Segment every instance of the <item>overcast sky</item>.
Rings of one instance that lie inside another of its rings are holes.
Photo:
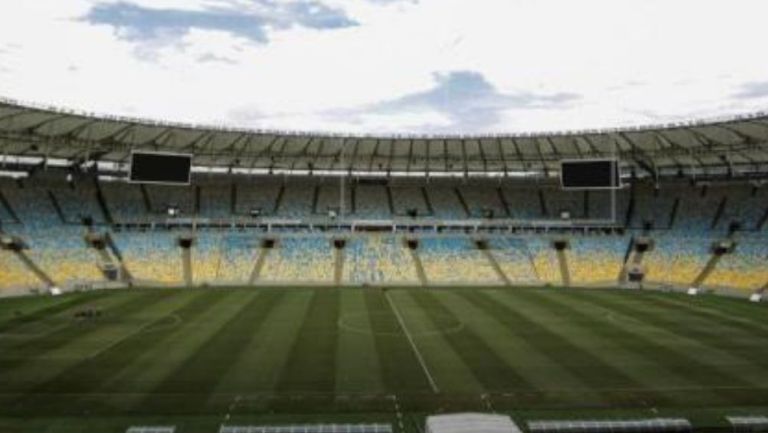
[[[661,123],[736,114],[768,109],[768,56],[766,52],[768,4],[765,0],[121,0],[9,0],[0,2],[0,96],[96,112],[189,122],[259,128],[367,133],[491,133],[544,131]]]

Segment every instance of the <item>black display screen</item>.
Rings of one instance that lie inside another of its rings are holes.
[[[620,187],[620,177],[618,161],[611,159],[604,160],[583,160],[561,161],[561,181],[563,189],[607,189]]]
[[[161,153],[139,152],[133,152],[131,157],[130,176],[130,181],[138,183],[156,183],[179,184],[189,184],[191,176],[191,155]]]

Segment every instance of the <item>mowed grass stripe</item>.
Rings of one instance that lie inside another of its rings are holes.
[[[662,328],[655,326],[653,317],[646,320],[638,320],[610,304],[602,302],[606,292],[594,292],[587,296],[571,295],[569,300],[574,308],[581,309],[589,314],[611,318],[612,326],[620,327],[632,333],[640,346],[655,354],[664,365],[699,385],[699,391],[709,389],[715,392],[720,400],[734,405],[743,404],[752,404],[766,400],[766,391],[755,388],[755,385],[735,375],[731,368],[726,368],[717,361],[710,359],[705,351],[696,350],[698,346],[692,346],[685,338],[669,333]],[[697,391],[697,389],[679,390],[683,394]],[[550,292],[542,295],[555,297],[559,294]]]
[[[339,333],[337,349],[336,393],[341,395],[348,394],[382,394],[385,390],[381,378],[378,354],[375,347],[373,332],[370,326],[370,321],[365,305],[364,292],[356,289],[342,290],[340,301]]]
[[[200,291],[177,293],[172,296],[184,301],[179,307],[169,312],[168,316],[154,320],[145,328],[146,332],[127,339],[111,350],[103,354],[94,368],[103,373],[100,380],[91,382],[91,385],[84,389],[84,393],[93,393],[94,395],[128,393],[141,393],[149,389],[150,385],[137,381],[137,376],[149,367],[149,362],[166,362],[161,351],[172,350],[172,344],[176,342],[178,333],[184,330],[185,324],[182,318],[189,318],[199,314],[221,299],[221,295],[212,298],[210,294]],[[153,355],[158,357],[153,359]]]
[[[91,352],[103,344],[104,335],[108,333],[110,324],[119,325],[120,317],[140,310],[144,307],[146,298],[157,299],[165,295],[161,292],[138,292],[115,294],[111,297],[102,300],[94,306],[102,309],[102,318],[89,322],[80,322],[70,317],[65,325],[45,337],[37,337],[22,341],[20,345],[9,348],[3,348],[11,358],[0,358],[0,385],[10,378],[17,381],[32,380],[39,380],[41,372],[50,372],[69,363],[74,362],[86,352]]]
[[[131,345],[146,344],[144,331],[153,325],[162,322],[166,315],[188,303],[193,298],[176,294],[165,297],[157,302],[148,302],[146,308],[125,318],[138,320],[126,320],[125,325],[119,328],[112,328],[108,339],[105,339],[102,350],[77,362],[49,377],[29,389],[19,392],[24,392],[23,397],[16,400],[13,410],[28,410],[34,412],[44,411],[48,415],[62,411],[66,414],[72,410],[73,405],[72,400],[76,400],[96,387],[122,365],[129,362],[131,357]],[[89,409],[93,409],[91,402],[80,406]],[[144,321],[135,316],[148,316],[148,320]],[[164,318],[149,319],[160,316]]]
[[[159,338],[162,332],[156,331],[137,335],[120,343],[120,347],[105,351],[100,354],[98,363],[90,365],[88,369],[79,373],[83,374],[72,381],[82,380],[84,384],[74,388],[71,394],[65,389],[49,394],[40,394],[34,404],[26,406],[26,411],[36,415],[42,411],[53,414],[78,414],[86,411],[92,414],[102,413],[109,415],[118,414],[121,412],[105,404],[114,399],[113,393],[117,392],[117,401],[121,401],[124,392],[133,392],[123,389],[113,390],[106,390],[107,384],[111,383],[121,376],[124,371],[131,370],[126,374],[132,379],[139,374],[138,369],[131,367],[136,367],[136,357],[144,355],[153,344],[153,338]],[[201,306],[209,305],[211,300],[198,291],[187,305],[177,312],[179,313],[189,308],[191,304],[197,303]],[[188,293],[181,295],[179,291],[170,295],[166,292],[164,298],[187,298]],[[151,329],[151,325],[164,319],[159,319],[150,322],[150,326],[144,329]],[[25,407],[19,407],[17,411],[24,412]],[[153,358],[152,364],[158,362],[158,358]]]
[[[451,333],[444,336],[454,352],[458,354],[485,390],[493,392],[511,392],[534,389],[530,382],[514,369],[501,357],[470,327],[464,327],[459,332]],[[435,299],[435,294],[431,292],[414,292],[410,294],[433,322],[435,328],[450,327],[458,319],[441,303]]]
[[[391,394],[406,394],[411,393],[433,395],[431,386],[401,328],[382,290],[378,289],[366,290],[364,295],[367,312],[370,323],[370,327],[373,332],[376,351],[378,355],[382,382],[386,385],[387,392]]]
[[[304,317],[300,332],[293,345],[284,370],[281,372],[276,391],[280,393],[295,394],[335,394],[336,360],[340,294],[338,289],[324,290],[319,289],[314,291],[308,312]]]
[[[646,317],[639,318],[613,304],[605,302],[606,296],[611,296],[610,292],[593,292],[583,296],[579,293],[569,293],[567,299],[561,302],[567,302],[569,307],[595,317],[601,317],[605,319],[609,327],[616,330],[623,329],[633,335],[641,348],[645,348],[650,353],[657,353],[659,360],[669,367],[674,368],[676,373],[697,383],[702,387],[713,386],[727,387],[741,384],[739,379],[723,372],[719,365],[714,364],[703,358],[701,353],[689,350],[686,346],[686,338],[670,333],[665,329],[656,326],[657,314],[650,314]],[[540,292],[539,295],[557,301],[559,293]]]
[[[690,300],[691,304],[700,306],[702,310],[713,311],[718,311],[723,315],[729,314],[733,317],[741,319],[746,323],[752,324],[761,329],[768,329],[768,321],[764,320],[768,312],[768,304],[763,302],[759,303],[748,302],[745,298],[729,298],[717,295],[707,295],[703,296],[698,296]]]
[[[727,339],[728,343],[738,345],[759,340],[768,343],[768,329],[752,324],[724,314],[714,315],[691,303],[680,302],[671,298],[670,294],[663,294],[667,296],[658,296],[661,294],[650,294],[655,296],[640,296],[637,304],[642,304],[651,309],[657,309],[666,312],[663,316],[670,324],[686,325],[690,322],[697,322],[708,326],[696,327],[696,331],[711,334],[721,338]],[[763,316],[768,317],[768,311],[762,311]]]
[[[532,302],[549,311],[550,317],[559,318],[563,321],[563,327],[573,331],[575,335],[589,342],[597,354],[643,383],[643,388],[664,395],[668,403],[683,404],[707,404],[720,401],[719,394],[714,391],[700,388],[701,384],[697,380],[698,374],[691,372],[689,359],[652,340],[646,339],[607,319],[604,313],[583,308],[573,302],[570,297],[556,295],[542,291],[515,294],[513,302],[519,302],[521,298],[532,297]],[[667,392],[664,388],[691,389],[699,389],[695,392]],[[663,401],[648,401],[660,405]]]
[[[553,326],[544,319],[551,319],[545,310],[538,310],[535,315],[522,305],[519,298],[512,302],[498,296],[500,292],[492,291],[481,292],[462,292],[466,299],[500,320],[524,338],[533,346],[541,350],[550,352],[553,358],[559,360],[562,367],[580,379],[601,396],[603,400],[614,406],[645,406],[648,399],[663,402],[663,396],[644,390],[644,385],[614,365],[606,362],[597,352],[583,346],[583,342],[568,332],[568,328]],[[637,392],[615,392],[616,389],[637,389]],[[562,391],[571,398],[576,397],[567,390]],[[552,390],[558,390],[558,384],[552,383]]]
[[[405,322],[402,314],[399,308],[387,291],[384,291],[384,297],[392,311],[404,336],[405,336],[417,360],[429,383],[431,388],[434,393],[439,393],[439,388],[422,355],[421,350],[416,343],[410,330]]]
[[[750,309],[737,312],[732,315],[725,314],[721,311],[715,312],[690,299],[683,300],[672,294],[651,294],[641,297],[643,301],[674,314],[683,308],[687,314],[707,322],[715,321],[719,329],[728,328],[736,331],[736,337],[741,336],[751,339],[761,339],[768,343],[768,323],[757,321],[768,316],[768,312],[761,306],[747,305]],[[723,309],[728,308],[728,303],[724,302]]]
[[[258,407],[262,410],[266,410],[266,400],[270,397],[280,378],[280,373],[285,367],[294,342],[297,338],[302,324],[302,318],[306,316],[313,294],[310,290],[260,289],[279,292],[283,297],[272,311],[265,315],[260,326],[253,331],[253,337],[245,344],[238,360],[220,381],[218,393],[229,393],[242,396],[240,406],[247,407]]]
[[[757,304],[748,302],[744,299],[738,299],[726,298],[718,295],[690,297],[681,295],[665,294],[668,296],[657,296],[664,301],[673,305],[687,306],[701,313],[715,317],[720,317],[727,318],[731,321],[743,325],[748,329],[754,329],[762,333],[768,332],[768,321],[764,319],[768,313],[768,308],[764,303]]]
[[[49,297],[45,298],[31,297],[7,300],[3,300],[2,307],[3,305],[2,319],[0,319],[0,338],[5,333],[13,333],[18,331],[20,327],[43,320],[49,320],[53,317],[85,303],[93,301],[108,295],[104,292],[96,292],[98,293],[78,294],[72,294],[59,297]]]
[[[501,408],[500,404],[512,410],[522,404],[529,405],[538,404],[550,406],[561,406],[572,401],[584,406],[599,407],[604,400],[595,392],[591,392],[581,378],[571,373],[561,365],[562,360],[556,359],[549,347],[544,350],[532,345],[527,336],[520,336],[526,331],[510,327],[494,315],[469,301],[457,291],[451,292],[435,292],[436,298],[457,317],[461,318],[468,328],[474,329],[478,336],[525,380],[530,383],[530,390],[522,392],[518,391],[516,395],[490,395],[494,407]],[[564,389],[577,390],[577,392],[563,392]]]
[[[145,413],[162,412],[167,408],[177,408],[179,401],[171,399],[166,400],[162,394],[154,392],[155,388],[176,369],[213,334],[222,326],[229,316],[241,306],[241,297],[234,291],[200,290],[205,293],[199,298],[201,302],[196,299],[177,314],[179,323],[169,329],[168,334],[161,329],[162,337],[156,340],[148,339],[143,353],[124,368],[115,374],[93,394],[101,394],[104,404],[112,405],[119,410]]]
[[[21,354],[23,349],[32,346],[40,341],[45,341],[51,345],[54,339],[68,332],[67,330],[78,323],[73,317],[74,313],[86,306],[96,306],[100,308],[117,304],[122,301],[124,297],[136,295],[123,292],[116,294],[110,294],[103,292],[94,294],[83,294],[72,298],[70,302],[60,305],[51,307],[48,311],[33,315],[28,319],[20,318],[18,322],[9,324],[9,328],[0,332],[0,360],[4,359],[6,354]]]
[[[58,296],[36,296],[32,295],[18,296],[0,296],[0,326],[9,321],[15,320],[26,315],[33,314],[46,308],[50,308],[64,303],[71,302],[79,298],[78,293],[74,293]],[[0,295],[2,290],[0,288]]]
[[[247,393],[251,391],[244,384],[251,375],[258,374],[255,370],[256,361],[268,355],[266,350],[251,352],[251,347],[264,331],[267,325],[278,316],[280,309],[290,296],[290,292],[285,290],[259,289],[262,293],[248,310],[243,312],[244,316],[239,323],[233,324],[230,331],[239,334],[238,336],[225,336],[221,342],[222,346],[218,350],[231,350],[226,356],[226,367],[221,369],[221,376],[217,378],[213,387],[207,390],[213,396],[220,395],[231,402],[231,396]],[[217,346],[212,348],[217,351]],[[212,365],[220,365],[216,363]]]
[[[232,367],[251,338],[254,330],[253,324],[270,312],[282,297],[280,292],[243,292],[242,308],[231,317],[217,332],[213,334],[172,373],[153,392],[187,395],[184,401],[185,409],[193,413],[207,410],[224,410],[231,402],[231,396],[216,397],[211,395],[225,373]],[[211,406],[206,408],[210,401]]]
[[[466,364],[460,353],[456,352],[447,337],[451,334],[461,331],[464,326],[463,322],[448,312],[436,320],[430,312],[424,309],[411,291],[395,291],[391,290],[387,293],[391,301],[401,313],[404,321],[426,363],[431,374],[442,393],[470,394],[474,396],[478,396],[486,391],[484,387],[475,376],[470,366]]]
[[[626,297],[619,297],[616,292],[608,293],[604,296],[593,297],[595,301],[646,323],[653,323],[655,327],[659,328],[680,339],[683,344],[701,356],[730,370],[746,383],[759,386],[768,387],[768,370],[766,366],[768,359],[765,355],[764,346],[747,347],[733,343],[735,336],[731,333],[716,333],[715,324],[687,314],[687,310],[668,310],[651,308],[640,300],[630,300]]]

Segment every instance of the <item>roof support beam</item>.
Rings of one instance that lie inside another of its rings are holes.
[[[624,132],[620,132],[615,135],[620,139],[624,140],[629,146],[631,150],[629,157],[636,162],[637,165],[644,170],[655,179],[659,179],[659,171],[654,161],[649,156],[645,150],[643,149],[636,143]],[[587,141],[592,145],[591,140],[587,139]],[[616,145],[618,148],[619,144],[617,141]]]

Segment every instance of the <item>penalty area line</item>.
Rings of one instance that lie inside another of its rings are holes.
[[[403,320],[403,319],[393,300],[392,300],[386,291],[384,295],[388,302],[393,312],[411,347],[425,374],[434,393],[439,393],[439,389],[426,364],[423,357]]]

